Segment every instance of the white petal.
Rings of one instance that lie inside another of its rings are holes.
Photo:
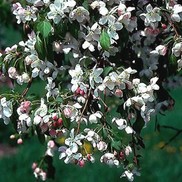
[[[70,149],[72,153],[76,153],[78,150],[78,145],[75,143],[73,143],[70,147]]]
[[[36,115],[34,118],[34,124],[37,125],[41,122],[42,118],[40,116]]]
[[[59,159],[61,159],[65,157],[66,157],[66,153],[62,153],[59,155]]]
[[[78,103],[76,103],[72,106],[78,109],[81,109],[83,107]]]
[[[82,45],[83,50],[84,49],[87,49],[90,45],[91,44],[87,41],[85,41]]]
[[[91,114],[89,117],[89,122],[92,123],[97,123],[98,119],[97,121],[97,118],[95,114]]]
[[[171,18],[173,21],[180,22],[181,19],[180,18],[179,14],[173,14],[171,17]]]
[[[129,134],[133,133],[135,131],[129,126],[128,125],[125,129],[126,133]]]
[[[3,110],[4,117],[5,115],[8,119],[12,114],[12,109],[8,107],[4,107]]]
[[[106,7],[102,7],[99,9],[99,13],[104,16],[108,14],[108,9]]]

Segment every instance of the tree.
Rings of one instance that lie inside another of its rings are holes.
[[[141,134],[142,129],[150,120],[151,115],[170,108],[175,103],[164,86],[168,77],[181,74],[182,63],[181,58],[182,52],[181,25],[182,6],[174,0],[168,1],[131,1],[119,0],[111,1],[68,0],[64,1],[58,0],[26,0],[28,1],[17,2],[12,5],[12,12],[16,16],[17,24],[23,27],[23,37],[22,41],[11,47],[6,48],[0,59],[1,76],[8,77],[12,80],[13,87],[0,95],[0,116],[6,124],[12,122],[17,133],[11,137],[16,139],[20,145],[26,137],[37,136],[41,143],[47,143],[47,149],[44,156],[39,165],[35,162],[33,166],[35,177],[45,180],[54,176],[54,168],[52,164],[52,158],[55,152],[60,152],[59,159],[63,159],[65,163],[73,163],[82,167],[87,162],[94,162],[94,155],[96,151],[100,153],[100,161],[109,165],[120,166],[124,168],[122,177],[127,177],[129,181],[134,181],[134,175],[139,175],[140,166],[139,161],[140,156],[138,150],[145,147]],[[36,92],[32,96],[28,91],[36,81],[46,83],[45,90],[39,99]],[[16,90],[17,84],[24,88],[21,93]]]

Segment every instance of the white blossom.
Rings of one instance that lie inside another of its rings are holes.
[[[4,97],[0,99],[0,120],[1,118],[3,119],[5,124],[7,125],[10,121],[10,117],[12,116],[13,112],[12,104],[11,101],[7,101],[5,97]]]
[[[84,8],[85,7],[80,6],[78,7],[72,11],[70,12],[69,16],[72,20],[76,20],[80,23],[82,23],[89,20],[90,16],[89,18],[89,11]]]

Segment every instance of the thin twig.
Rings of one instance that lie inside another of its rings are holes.
[[[86,109],[90,95],[91,91],[91,90],[90,88],[87,96],[87,99],[85,103],[84,107],[78,120],[78,125],[76,134],[78,134],[79,133],[81,120]]]
[[[21,98],[25,97],[29,90],[31,86],[32,82],[32,78],[31,77],[30,81],[29,81],[27,86],[23,92],[22,91]]]
[[[177,131],[175,135],[169,139],[169,141],[164,144],[161,148],[161,149],[165,149],[163,148],[165,147],[171,143],[176,137],[182,133],[182,130],[178,130],[180,131]]]
[[[177,131],[181,131],[181,129],[176,128],[172,126],[164,125],[158,125],[163,128],[170,129]]]

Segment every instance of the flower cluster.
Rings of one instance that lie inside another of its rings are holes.
[[[36,135],[42,142],[46,142],[47,146],[44,156],[39,165],[34,163],[33,168],[35,177],[44,180],[50,176],[48,170],[52,164],[46,169],[43,164],[47,157],[54,157],[55,152],[59,154],[59,159],[63,159],[66,164],[71,163],[83,167],[86,162],[95,163],[95,153],[100,156],[100,162],[117,167],[123,167],[121,177],[127,177],[129,181],[134,181],[134,175],[139,175],[139,148],[143,147],[141,132],[150,120],[152,114],[156,114],[163,108],[168,108],[173,104],[167,91],[161,95],[161,90],[165,89],[166,78],[175,75],[180,78],[182,63],[182,30],[180,26],[182,19],[182,6],[175,1],[161,1],[162,5],[157,6],[158,1],[98,0],[94,1],[86,0],[27,0],[24,6],[18,2],[12,5],[12,12],[16,17],[17,23],[23,26],[24,34],[23,40],[11,47],[6,48],[4,53],[0,57],[0,73],[12,80],[13,87],[5,93],[0,93],[0,119],[3,119],[5,124],[12,122],[17,132],[14,138],[18,138],[18,143],[22,143],[26,136]],[[37,92],[32,95],[29,91],[38,83]]]

